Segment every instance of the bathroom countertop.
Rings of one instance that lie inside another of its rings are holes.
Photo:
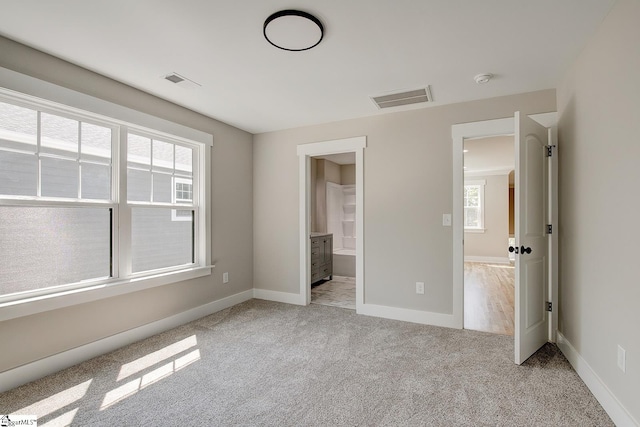
[[[332,233],[315,232],[311,232],[310,235],[310,237],[314,237],[325,236],[332,235]]]

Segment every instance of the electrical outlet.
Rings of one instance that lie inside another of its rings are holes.
[[[223,283],[228,283],[229,281],[229,274],[228,272],[224,272],[223,275]]]
[[[416,282],[416,293],[419,294],[424,294],[425,292],[425,286],[424,282]]]
[[[618,367],[622,372],[626,372],[626,350],[619,345],[618,346],[617,359],[617,363]]]

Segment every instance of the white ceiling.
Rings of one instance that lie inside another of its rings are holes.
[[[342,153],[329,155],[319,156],[314,156],[314,158],[328,160],[339,165],[346,165],[355,164],[355,152],[349,152],[347,153]]]
[[[436,105],[553,88],[609,10],[614,0],[288,0],[1,0],[0,34],[225,122],[254,133],[386,113],[379,111],[368,97],[430,85]],[[325,37],[321,44],[308,52],[288,52],[274,48],[262,36],[263,21],[275,11],[291,8],[315,14],[325,25]],[[174,71],[202,85],[194,89],[183,88],[161,78]],[[489,72],[497,76],[488,84],[480,86],[472,80],[476,74]],[[398,109],[424,108],[417,105]]]
[[[472,139],[468,139],[464,141],[464,149],[468,151],[464,155],[465,176],[501,174],[506,174],[515,169],[515,153],[514,138],[512,134],[505,136],[500,136]]]

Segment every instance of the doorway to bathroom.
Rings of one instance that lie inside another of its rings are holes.
[[[364,304],[364,235],[364,199],[363,194],[364,180],[363,167],[366,136],[297,145],[297,152],[299,157],[300,243],[300,298],[303,305],[311,304],[313,295],[313,303],[321,303],[323,299],[332,305],[354,309],[359,313]]]
[[[356,306],[356,190],[355,179],[356,175],[355,154],[354,152],[311,157],[311,303],[316,304],[333,306],[355,310]],[[331,252],[320,260],[320,252]],[[326,244],[327,248],[321,247]]]

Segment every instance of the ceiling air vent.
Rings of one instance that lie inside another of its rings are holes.
[[[192,88],[201,87],[200,84],[188,78],[177,73],[173,72],[173,73],[163,76],[163,78],[179,86],[187,88]]]
[[[377,106],[377,107],[381,109],[395,107],[412,104],[431,102],[433,101],[429,85],[426,88],[379,96],[371,98]]]
[[[165,75],[165,79],[170,81],[173,83],[179,83],[186,80],[177,74],[173,73],[166,76]]]

